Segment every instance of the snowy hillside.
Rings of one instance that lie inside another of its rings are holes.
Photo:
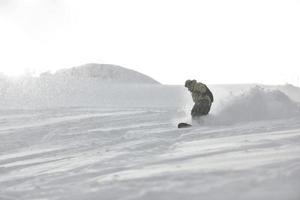
[[[0,199],[6,200],[15,199],[89,199],[179,199],[205,199],[212,200],[237,199],[244,200],[263,199],[283,200],[281,199],[298,200],[300,196],[298,188],[300,177],[300,116],[277,119],[268,119],[241,123],[237,121],[228,125],[212,124],[196,125],[189,129],[176,129],[176,123],[187,117],[185,110],[148,108],[134,109],[69,108],[59,109],[25,110],[2,110],[0,121],[1,125],[0,184]]]
[[[148,76],[133,70],[128,69],[120,66],[108,64],[101,64],[91,63],[80,66],[68,69],[65,69],[58,71],[54,74],[48,73],[44,73],[40,76],[45,79],[54,78],[72,79],[79,80],[95,79],[98,81],[104,81],[109,82],[127,84],[125,83],[148,84],[159,84],[159,82]]]
[[[197,199],[214,200],[234,199],[243,200],[300,200],[300,110],[297,98],[299,88],[295,87],[287,91],[285,86],[225,85],[210,86],[216,100],[213,105],[210,115],[198,121],[190,121],[190,110],[193,105],[190,95],[184,86],[167,86],[156,84],[117,84],[105,83],[99,84],[98,80],[47,81],[39,79],[29,79],[21,82],[9,83],[3,94],[0,108],[0,200],[20,199],[29,200],[35,199],[64,200],[73,199],[77,200],[116,199],[139,200],[166,200]],[[193,122],[193,127],[185,129],[177,129],[178,122]]]

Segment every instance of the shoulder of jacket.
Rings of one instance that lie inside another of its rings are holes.
[[[205,93],[206,91],[206,87],[207,89],[206,85],[199,82],[200,83],[196,83],[194,86],[194,90],[198,92]]]

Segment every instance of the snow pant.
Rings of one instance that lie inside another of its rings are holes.
[[[192,118],[203,116],[203,115],[207,115],[209,113],[211,106],[211,104],[209,100],[206,99],[202,99],[198,102],[196,102],[191,111]]]

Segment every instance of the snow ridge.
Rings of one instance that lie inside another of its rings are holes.
[[[41,78],[55,78],[74,79],[78,80],[91,79],[95,79],[99,81],[102,81],[118,83],[128,83],[151,84],[159,84],[159,82],[148,76],[133,70],[128,69],[120,66],[109,64],[102,64],[91,63],[79,66],[68,69],[59,70],[54,75],[48,72],[41,74]]]

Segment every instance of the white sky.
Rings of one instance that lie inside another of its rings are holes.
[[[142,72],[165,84],[183,84],[186,79],[197,79],[209,84],[224,83],[250,83],[283,84],[287,82],[300,86],[300,0],[294,0],[238,0],[234,1],[214,0],[150,0],[146,1],[140,0],[24,0],[0,0],[0,71],[8,75],[19,75],[27,71],[41,72],[49,70],[54,71],[61,68],[66,68],[92,62],[115,64]]]

